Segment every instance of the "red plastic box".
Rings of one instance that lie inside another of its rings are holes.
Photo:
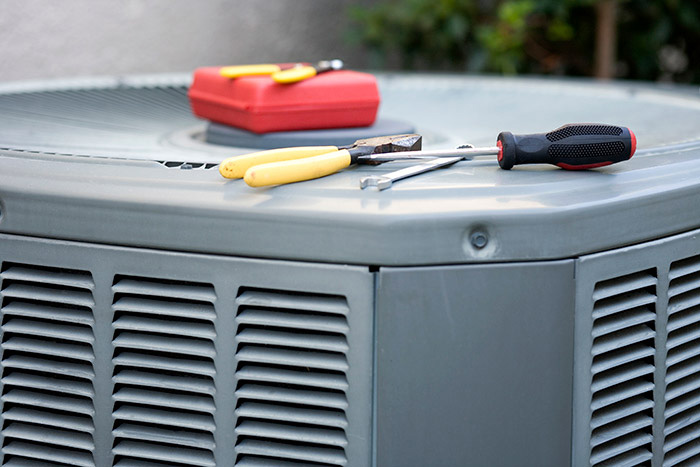
[[[370,74],[346,70],[330,71],[293,84],[278,84],[268,76],[250,76],[233,79],[220,76],[218,66],[196,69],[193,82],[188,93],[194,114],[208,120],[248,130],[256,133],[333,128],[360,127],[372,125],[376,117],[380,99],[375,77]]]

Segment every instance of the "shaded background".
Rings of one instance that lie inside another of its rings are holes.
[[[2,81],[90,75],[110,75],[178,71],[190,71],[199,66],[287,61],[316,60],[339,56],[358,67],[367,66],[362,59],[364,52],[358,47],[349,45],[343,36],[349,24],[346,8],[350,2],[346,0],[122,0],[116,1],[94,0],[1,0],[0,6],[0,77]]]
[[[696,0],[274,0],[125,0],[117,2],[81,0],[3,0],[0,4],[0,81],[76,76],[188,71],[200,66],[343,58],[350,67],[364,69],[457,71],[475,73],[560,75],[700,83],[700,3]]]

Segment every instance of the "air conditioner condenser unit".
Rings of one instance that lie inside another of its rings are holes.
[[[636,132],[640,147],[632,161],[577,174],[546,165],[500,170],[494,158],[483,157],[402,181],[386,191],[359,190],[359,177],[393,170],[392,166],[355,167],[315,181],[258,189],[219,177],[217,162],[250,149],[207,144],[205,126],[191,116],[186,96],[188,77],[167,75],[3,85],[0,89],[0,308],[2,316],[2,465],[105,466],[514,466],[693,465],[700,461],[700,99],[694,93],[640,85],[422,75],[383,75],[381,116],[411,121],[430,148],[493,144],[499,131],[538,132],[571,122],[596,121],[626,125]]]

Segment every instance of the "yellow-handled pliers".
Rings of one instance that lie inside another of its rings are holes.
[[[405,134],[371,138],[359,140],[349,146],[325,146],[293,147],[267,150],[225,159],[219,166],[220,175],[228,179],[243,178],[248,185],[255,187],[283,184],[319,178],[334,173],[355,163],[377,164],[394,158],[379,159],[371,155],[410,151],[420,151],[422,138],[419,134]]]
[[[273,64],[242,65],[232,66],[227,66],[220,68],[219,75],[229,78],[237,78],[245,76],[264,75],[270,75],[273,80],[278,83],[287,84],[305,80],[323,72],[342,69],[344,65],[342,60],[336,59],[320,61],[315,64],[308,64],[298,63],[289,67],[283,68],[279,65]]]

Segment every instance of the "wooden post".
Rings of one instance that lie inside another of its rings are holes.
[[[615,77],[615,73],[617,42],[617,33],[616,29],[617,21],[617,0],[599,0],[596,4],[597,27],[596,32],[595,71],[595,77],[599,79],[611,79]]]

